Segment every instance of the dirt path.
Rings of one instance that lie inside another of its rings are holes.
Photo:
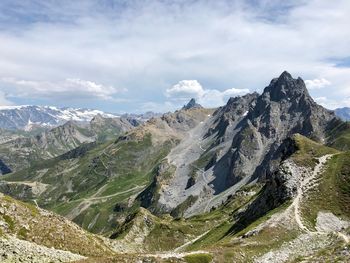
[[[120,192],[119,192],[109,195],[104,196],[96,197],[96,194],[91,196],[92,197],[84,198],[73,200],[70,202],[85,201],[92,201],[101,200],[112,197],[120,195],[126,193],[143,188],[147,185],[140,185],[142,186],[137,186],[133,188]]]
[[[318,212],[316,226],[316,230],[310,230],[303,222],[300,209],[301,203],[307,192],[316,185],[316,181],[320,172],[322,172],[326,163],[334,154],[330,154],[318,158],[318,163],[311,172],[300,173],[300,176],[304,175],[305,177],[300,178],[301,181],[297,191],[297,194],[292,203],[284,212],[271,218],[269,224],[278,222],[288,221],[288,217],[295,220],[298,226],[304,233],[301,234],[296,238],[288,242],[283,243],[279,249],[266,253],[253,261],[256,263],[275,263],[286,262],[299,256],[306,256],[310,255],[310,252],[324,248],[332,244],[332,238],[328,235],[331,233],[338,236],[346,242],[349,242],[349,237],[338,231],[341,231],[343,225],[346,225],[346,222],[339,219],[331,213]],[[267,226],[265,222],[261,228]]]
[[[120,192],[118,192],[114,194],[108,195],[106,196],[96,197],[96,193],[90,197],[86,198],[76,199],[78,200],[73,200],[70,202],[77,202],[81,201],[80,204],[70,211],[65,217],[71,220],[72,220],[84,211],[90,207],[93,203],[113,197],[126,193],[134,191],[140,189],[142,189],[146,186],[144,185],[140,186],[137,186],[133,188]]]
[[[178,247],[174,249],[174,252],[178,252],[182,250],[184,248],[192,244],[207,234],[207,233],[211,230],[207,231],[199,236],[193,239]]]
[[[209,181],[206,177],[205,170],[202,168],[200,168],[192,164],[189,165],[191,166],[200,172],[203,180],[206,184],[209,184]]]
[[[313,186],[312,182],[317,178],[317,176],[322,170],[326,161],[334,155],[330,154],[318,158],[318,163],[315,167],[310,176],[308,176],[302,180],[298,189],[297,194],[292,204],[294,208],[294,216],[297,223],[300,228],[306,232],[310,233],[313,231],[311,231],[303,224],[300,209],[300,203],[302,199],[304,194]]]
[[[199,250],[200,251],[182,252],[183,253],[170,252],[162,253],[146,254],[142,255],[146,257],[151,257],[155,258],[164,259],[174,258],[181,259],[185,257],[190,255],[205,254],[211,254],[207,251],[203,251]]]

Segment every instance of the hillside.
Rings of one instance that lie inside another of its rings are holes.
[[[195,109],[187,111],[180,111],[173,114],[167,114],[158,119],[153,119],[120,137],[116,140],[96,145],[84,145],[66,154],[47,161],[35,164],[28,169],[4,176],[0,188],[3,192],[23,200],[30,201],[36,200],[40,206],[54,211],[65,216],[89,230],[95,232],[109,233],[116,225],[118,220],[124,220],[126,215],[139,206],[136,197],[151,181],[163,159],[174,145],[182,138],[186,132],[205,118],[211,110]],[[127,208],[123,213],[119,213],[114,209],[118,203]]]
[[[119,135],[134,128],[135,126],[140,125],[138,121],[132,119],[116,118],[105,118],[98,114],[88,123],[83,125],[77,122],[69,121],[57,127],[37,133],[33,133],[17,131],[4,131],[1,136],[3,138],[0,144],[0,160],[7,167],[0,169],[0,174],[5,174],[11,171],[17,171],[28,167],[35,162],[52,158],[63,154],[78,147],[83,144],[91,143],[97,141],[98,143],[114,139]]]
[[[335,262],[346,262],[350,255],[347,245],[349,241],[350,227],[348,204],[350,176],[347,171],[349,152],[340,153],[333,149],[325,147],[301,136],[296,136],[294,140],[298,149],[293,155],[282,162],[278,172],[272,181],[268,181],[259,193],[245,208],[236,209],[232,214],[231,220],[213,229],[190,246],[186,250],[204,250],[211,251],[215,256],[216,262],[266,262]],[[304,160],[318,160],[318,162],[304,162]]]

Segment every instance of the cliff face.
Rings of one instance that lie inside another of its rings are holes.
[[[185,209],[188,216],[201,212],[219,204],[242,186],[254,181],[265,181],[275,172],[288,150],[288,138],[297,133],[320,142],[324,142],[327,131],[336,118],[332,111],[327,110],[313,101],[306,88],[304,81],[300,78],[294,79],[288,72],[284,72],[277,78],[273,79],[260,96],[256,93],[230,99],[226,105],[218,109],[215,113],[202,123],[190,131],[188,138],[184,139],[168,156],[169,164],[177,166],[173,178],[164,185],[160,185],[158,207],[168,212],[185,203],[192,196],[195,201],[190,203]]]
[[[227,183],[231,185],[245,177],[252,175],[252,180],[257,178],[261,180],[273,172],[281,160],[283,144],[287,138],[297,133],[321,142],[325,140],[325,134],[329,124],[335,119],[334,113],[329,111],[315,103],[309,94],[302,79],[293,79],[288,72],[283,72],[280,77],[271,81],[270,85],[265,88],[261,96],[257,98],[256,105],[248,112],[247,116],[242,122],[240,132],[233,138],[232,145],[232,154],[228,154],[227,158],[231,159],[230,172]]]

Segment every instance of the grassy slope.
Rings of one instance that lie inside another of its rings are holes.
[[[350,122],[341,122],[339,121],[334,127],[333,129],[328,132],[327,144],[332,147],[338,149],[342,151],[346,151],[350,150]]]
[[[297,151],[293,154],[292,158],[295,163],[300,166],[309,167],[311,168],[315,166],[317,161],[316,158],[318,158],[324,155],[329,154],[334,154],[338,152],[336,149],[322,145],[307,138],[301,135],[297,134],[293,136],[293,138],[296,144]]]
[[[94,197],[111,196],[105,199],[95,200],[91,206],[73,220],[85,228],[95,232],[107,232],[115,226],[115,220],[109,216],[115,216],[113,210],[115,205],[120,202],[125,202],[132,195],[140,191],[142,189],[136,189],[123,194],[117,195],[118,193],[127,191],[138,186],[145,186],[151,181],[153,169],[170,150],[172,142],[170,141],[156,147],[152,147],[151,136],[147,135],[140,141],[125,141],[111,142],[98,145],[79,158],[69,159],[65,159],[55,158],[31,167],[31,168],[4,177],[5,180],[14,181],[38,181],[49,185],[48,189],[37,198],[39,205],[64,215],[68,214],[77,206],[90,197]],[[91,221],[95,221],[93,225]],[[100,190],[98,194],[95,193]]]
[[[138,229],[143,229],[146,226],[139,226],[140,222],[145,222],[139,218],[150,218],[148,225],[149,232],[144,239],[144,247],[148,252],[161,251],[168,251],[178,247],[187,242],[210,230],[210,232],[202,238],[193,244],[188,246],[185,250],[195,250],[203,248],[220,240],[226,233],[233,223],[232,218],[232,213],[248,203],[254,196],[248,195],[248,191],[259,191],[261,185],[257,185],[251,188],[243,189],[230,199],[221,207],[210,212],[194,216],[187,219],[181,218],[175,219],[168,215],[158,217],[154,215],[150,216],[148,211],[146,214],[144,209],[132,216],[128,222],[118,228],[114,238],[119,239],[123,239],[131,231],[132,227],[138,224]],[[143,231],[139,231],[141,234]]]
[[[0,144],[0,157],[15,171],[17,171],[28,167],[32,165],[36,162],[48,159],[54,156],[58,156],[83,144],[72,135],[67,135],[63,133],[64,126],[70,124],[64,124],[64,125],[45,131],[40,134],[32,134],[28,132],[21,138],[20,138]],[[93,138],[94,134],[90,131],[72,124],[71,126],[78,130],[83,135],[87,137]],[[42,137],[47,139],[49,144],[45,145],[43,144],[37,139]],[[21,130],[17,133],[20,134]]]
[[[249,203],[257,197],[259,192],[261,189],[261,185],[255,185],[251,187],[242,187],[239,191],[226,201],[226,203],[214,210],[208,213],[200,215],[195,216],[190,218],[193,222],[199,221],[203,221],[208,222],[215,221],[219,222],[215,227],[210,229],[209,233],[200,239],[195,242],[186,249],[191,250],[197,250],[205,248],[217,243],[226,236],[229,230],[235,222],[234,217],[240,209],[247,206]],[[254,195],[246,194],[250,192],[256,194]]]
[[[7,165],[11,167],[14,172],[31,166],[38,162],[49,159],[53,157],[61,155],[83,144],[78,139],[79,137],[84,136],[92,140],[96,139],[98,142],[102,143],[115,138],[119,135],[123,133],[122,127],[112,119],[104,119],[100,125],[93,124],[90,126],[82,127],[72,122],[68,122],[60,126],[47,130],[31,132],[17,131],[16,132],[2,131],[3,135],[10,134],[17,134],[21,136],[21,138],[12,140],[5,143],[0,144],[0,157]],[[47,141],[47,145],[42,143],[43,138]]]
[[[302,214],[307,223],[313,228],[315,225],[318,211],[329,211],[337,216],[350,221],[350,152],[345,152],[336,155],[328,162],[325,171],[321,174],[318,185],[308,192],[308,197],[302,205]]]

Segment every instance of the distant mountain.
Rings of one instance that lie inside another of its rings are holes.
[[[103,142],[115,139],[120,135],[134,128],[140,124],[134,119],[117,118],[104,118],[101,114],[97,114],[89,123],[84,123],[73,121],[69,121],[56,127],[32,134],[28,132],[20,132],[1,130],[0,141],[0,174],[4,174],[19,170],[30,166],[33,162],[52,158],[68,152],[84,144],[88,144],[94,142]]]
[[[348,107],[342,107],[344,108],[339,108],[335,109],[335,114],[340,118],[345,121],[350,121],[350,108]]]
[[[0,128],[12,130],[31,130],[37,127],[54,127],[62,124],[68,121],[87,122],[91,121],[92,118],[98,114],[100,114],[104,117],[119,117],[114,114],[106,113],[102,111],[91,109],[84,109],[66,108],[68,107],[60,108],[49,106],[2,106],[0,109]]]
[[[121,115],[122,118],[138,120],[136,121],[140,122],[144,122],[152,118],[155,118],[160,117],[164,114],[160,113],[156,113],[151,111],[147,111],[147,112],[141,114],[127,113]]]
[[[199,108],[204,108],[199,104],[195,102],[197,101],[193,98],[185,105],[184,105],[182,109],[186,110],[190,109]]]

